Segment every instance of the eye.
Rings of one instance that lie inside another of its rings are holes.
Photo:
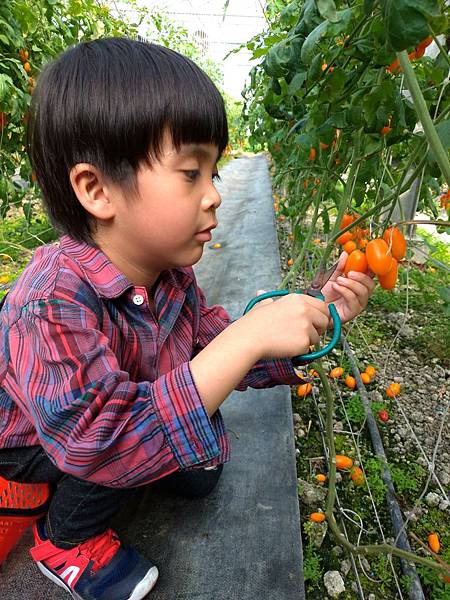
[[[185,170],[183,172],[187,178],[191,181],[195,181],[200,175],[200,171],[198,170]]]

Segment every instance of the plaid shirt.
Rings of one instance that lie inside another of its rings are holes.
[[[229,443],[220,411],[209,417],[196,388],[188,361],[232,322],[221,306],[208,307],[191,268],[179,268],[162,272],[154,296],[156,319],[149,308],[146,288],[134,286],[98,248],[63,236],[58,244],[39,248],[7,297],[0,315],[0,449],[40,444],[60,470],[77,477],[111,487],[131,487],[145,484],[178,470],[199,466],[212,466],[229,460]],[[273,387],[278,384],[293,384],[299,381],[289,360],[259,361],[236,389]]]

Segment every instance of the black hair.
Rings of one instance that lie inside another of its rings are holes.
[[[85,162],[94,165],[108,178],[131,193],[135,188],[137,171],[144,162],[151,166],[152,161],[160,158],[164,133],[169,132],[176,150],[183,144],[198,143],[212,143],[217,146],[220,157],[228,142],[228,131],[224,102],[214,83],[193,61],[174,51],[159,45],[125,38],[110,38],[81,43],[67,50],[43,69],[32,97],[28,134],[28,147],[31,164],[43,194],[44,205],[55,228],[61,233],[67,233],[79,240],[92,243],[92,234],[95,229],[95,219],[80,204],[70,183],[69,172],[75,164]]]

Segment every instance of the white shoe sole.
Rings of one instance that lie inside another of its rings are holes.
[[[136,586],[127,600],[142,600],[151,590],[154,586],[159,576],[159,572],[156,566],[152,566],[146,574],[144,578]],[[71,594],[75,600],[83,600],[76,592],[72,590],[62,581],[43,565],[41,562],[37,561],[36,563],[41,572],[48,578]]]

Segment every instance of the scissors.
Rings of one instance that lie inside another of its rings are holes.
[[[335,306],[331,302],[328,306],[333,323],[333,335],[331,340],[327,345],[316,351],[301,355],[296,356],[292,358],[294,366],[307,361],[312,361],[322,357],[331,351],[337,344],[340,338],[341,332],[341,320]],[[328,269],[322,264],[317,271],[310,286],[304,290],[299,290],[294,293],[306,294],[324,301],[325,299],[321,291],[336,270],[338,263],[337,261],[333,266]],[[245,314],[259,302],[268,298],[272,298],[284,296],[292,293],[287,290],[273,290],[254,297],[247,305],[243,314]]]

